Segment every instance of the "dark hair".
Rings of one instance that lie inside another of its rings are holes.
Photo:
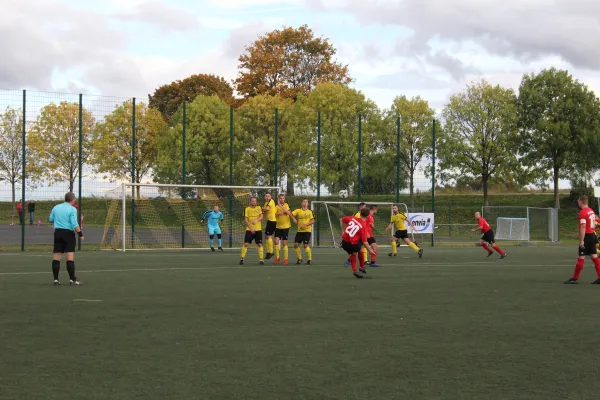
[[[281,193],[277,196],[280,197],[285,197],[285,194],[283,193]]]
[[[300,201],[305,201],[306,199],[307,203],[309,201],[308,198],[304,198]]]
[[[370,215],[370,210],[366,208],[364,208],[360,210],[360,213],[361,217],[366,217]]]
[[[588,203],[589,200],[587,195],[583,195],[579,197],[579,201],[580,201],[585,204],[589,204]]]
[[[70,192],[65,195],[65,202],[69,203],[76,199],[76,197],[74,193]]]
[[[360,203],[359,204],[359,208],[362,206],[366,206],[366,203],[362,202]]]
[[[370,208],[372,210],[374,210],[378,208],[378,206],[376,205],[371,205]]]

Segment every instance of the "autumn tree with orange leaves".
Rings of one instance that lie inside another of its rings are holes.
[[[335,61],[336,50],[324,37],[316,37],[311,29],[304,25],[296,29],[289,27],[284,27],[280,30],[275,30],[259,37],[252,45],[248,46],[239,59],[239,75],[235,82],[238,94],[246,98],[259,95],[280,96],[295,100],[300,93],[308,94],[320,83],[329,82],[349,84],[352,80],[348,74],[348,67]]]

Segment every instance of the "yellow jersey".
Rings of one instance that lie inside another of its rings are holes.
[[[281,215],[276,215],[277,219],[277,223],[276,228],[279,229],[289,229],[291,226],[291,220],[289,215],[287,214],[283,214]],[[276,209],[276,213],[282,212],[285,211],[290,211],[290,206],[286,203],[284,203],[283,206],[279,204],[277,204]]]
[[[395,226],[396,230],[407,230],[406,223],[405,223],[407,219],[408,219],[406,215],[400,212],[391,216],[391,224],[392,222]]]
[[[309,223],[315,219],[312,210],[308,209],[307,210],[299,209],[295,209],[292,214],[298,221],[298,228],[299,226],[298,232],[312,232],[312,225],[307,226],[303,229],[299,229],[301,225],[305,225]]]
[[[252,225],[252,221],[258,220],[262,214],[262,208],[259,206],[254,207],[248,206],[245,210],[245,217],[247,217],[253,230],[257,231],[261,231],[261,222],[257,221],[253,224]],[[246,229],[247,231],[251,230],[251,229],[247,227]]]
[[[265,211],[265,217],[267,221],[275,222],[277,221],[276,214],[276,205],[273,199],[269,201],[264,203],[264,204],[263,208],[270,207],[269,211]]]

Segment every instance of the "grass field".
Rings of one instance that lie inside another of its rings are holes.
[[[246,267],[237,266],[238,252],[109,253],[79,252],[77,266],[83,287],[52,287],[48,254],[0,254],[0,300],[2,307],[0,334],[0,399],[372,399],[598,399],[600,388],[597,356],[600,287],[587,284],[596,278],[589,261],[579,287],[561,284],[571,275],[576,253],[572,247],[509,248],[509,259],[486,259],[484,250],[473,248],[427,248],[423,260],[404,247],[396,260],[381,257],[383,268],[368,270],[371,280],[357,280],[342,266],[344,253],[333,249],[315,250],[315,266],[257,266],[255,249],[250,249]],[[62,280],[67,279],[63,263]]]

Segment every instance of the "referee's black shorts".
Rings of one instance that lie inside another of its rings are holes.
[[[71,253],[75,252],[76,246],[76,239],[75,232],[71,230],[63,229],[55,229],[54,234],[54,253]]]

